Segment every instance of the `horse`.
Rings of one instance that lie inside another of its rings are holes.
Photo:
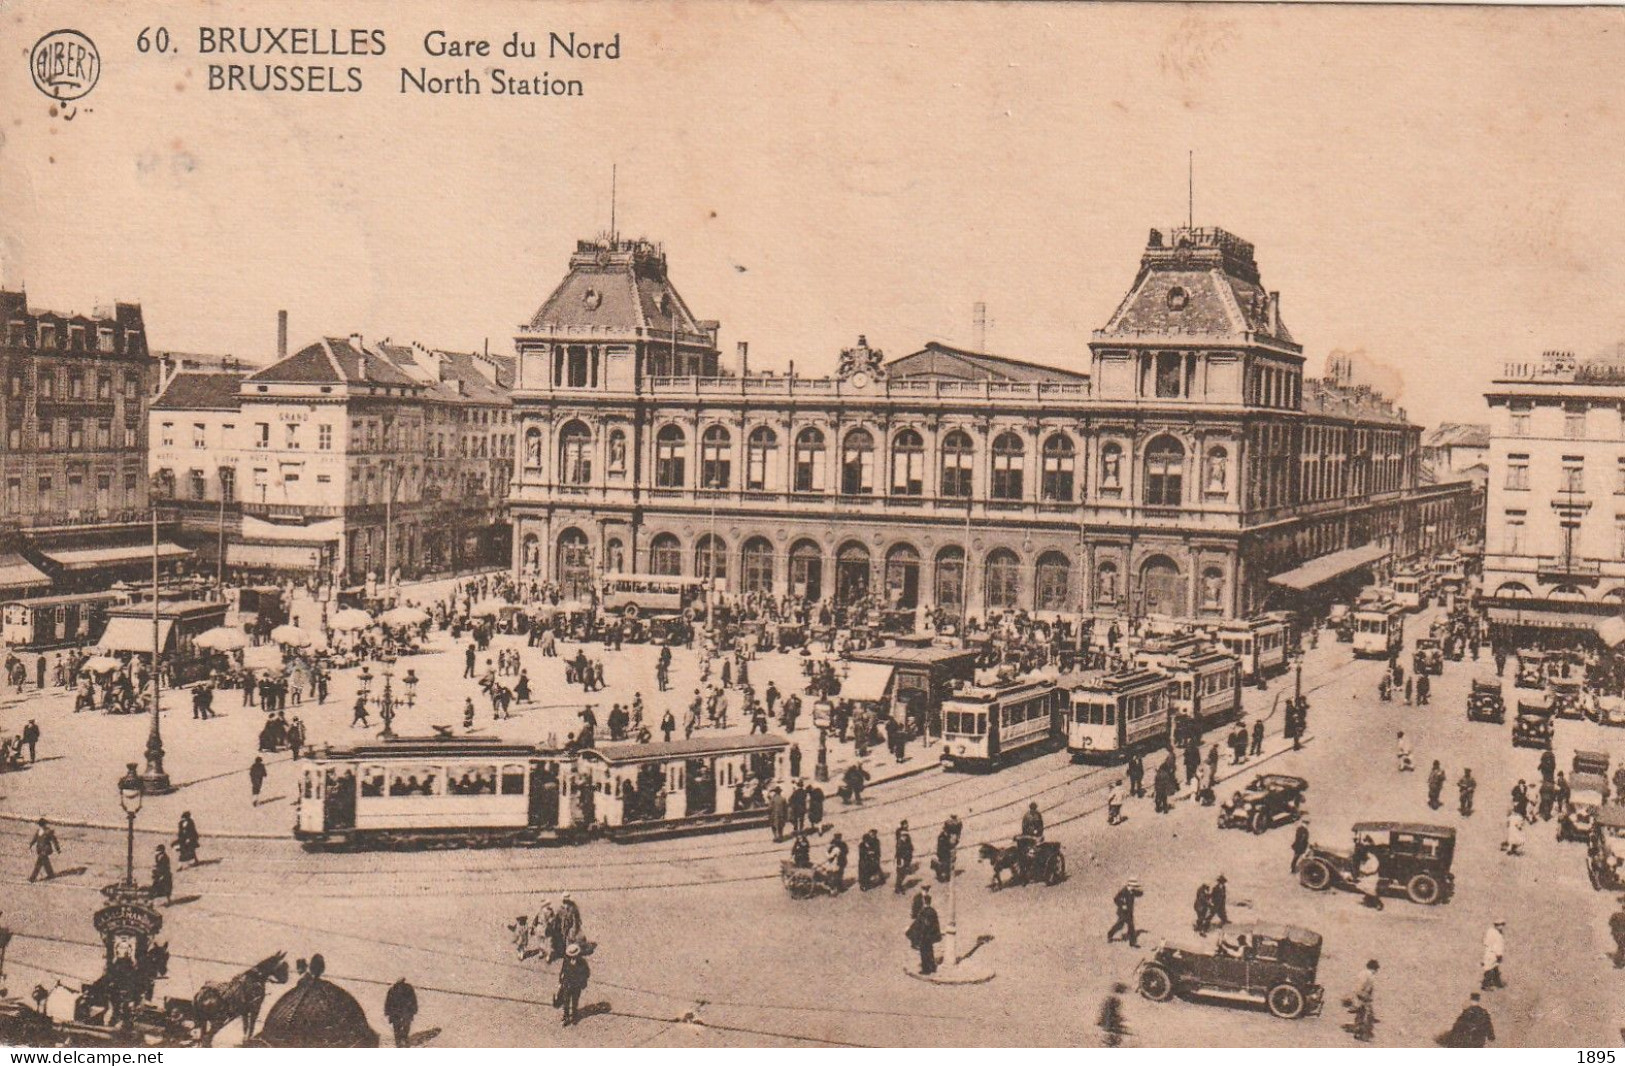
[[[75,1007],[76,1020],[91,1022],[99,1018],[108,1026],[132,1023],[136,1006],[152,1001],[157,980],[167,977],[169,953],[166,943],[152,943],[138,963],[119,965],[83,987]]]
[[[1022,878],[1024,862],[1020,846],[1001,848],[991,843],[982,843],[979,847],[980,860],[991,863],[993,875],[992,887],[999,888],[1005,887],[1000,874],[1007,869],[1011,874],[1011,882],[1014,883]]]
[[[210,982],[203,985],[193,1000],[194,1015],[201,1028],[201,1046],[211,1047],[214,1035],[227,1024],[239,1018],[243,1022],[245,1042],[253,1036],[260,1009],[265,998],[267,983],[285,984],[289,978],[289,968],[284,952],[278,952],[225,982]]]

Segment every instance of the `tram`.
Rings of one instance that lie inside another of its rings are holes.
[[[1195,725],[1199,733],[1218,723],[1234,719],[1240,714],[1242,703],[1240,662],[1235,656],[1215,650],[1201,650],[1181,657],[1170,663],[1166,671],[1173,682],[1170,694],[1170,703],[1177,720],[1187,720]]]
[[[1403,647],[1405,608],[1395,601],[1361,606],[1353,614],[1353,653],[1356,658],[1390,659]]]
[[[1227,622],[1220,626],[1217,635],[1218,643],[1240,661],[1243,681],[1256,681],[1268,676],[1286,671],[1287,666],[1288,622],[1286,616],[1278,612],[1272,612],[1261,616],[1243,621]]]
[[[1422,569],[1408,568],[1395,574],[1393,584],[1393,601],[1408,611],[1419,611],[1429,606],[1431,599],[1431,574]]]
[[[1066,747],[1076,761],[1109,762],[1126,759],[1132,752],[1149,750],[1168,743],[1174,684],[1173,678],[1153,670],[1135,669],[1109,674],[1093,672],[1070,684],[1068,693],[1070,706]]]
[[[709,831],[761,824],[767,819],[762,793],[775,780],[783,780],[788,741],[772,736],[698,738],[670,743],[618,744],[572,752],[506,742],[494,737],[455,737],[447,730],[433,737],[393,738],[346,747],[321,749],[301,763],[294,836],[311,848],[523,846],[584,841],[600,834],[621,840]]]
[[[942,701],[943,729],[943,760],[949,770],[988,771],[1058,747],[1063,731],[1067,695],[1053,681],[1028,678],[994,686],[967,686]]]
[[[1134,651],[1133,660],[1135,666],[1145,669],[1167,670],[1171,664],[1182,658],[1199,652],[1206,643],[1203,638],[1195,635],[1146,638]]]
[[[126,602],[128,597],[122,592],[94,592],[8,601],[0,606],[0,640],[10,648],[40,650],[77,644],[90,645],[98,639],[106,623],[109,610]]]

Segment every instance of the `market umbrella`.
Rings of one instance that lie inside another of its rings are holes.
[[[210,629],[199,635],[194,641],[195,645],[209,650],[224,651],[240,650],[248,646],[248,639],[244,632],[235,628],[222,626]]]
[[[116,670],[121,667],[121,663],[112,657],[104,656],[95,656],[84,661],[81,665],[81,671],[100,674]]]
[[[503,604],[493,600],[485,600],[475,605],[470,612],[473,616],[494,617],[500,614]]]
[[[296,647],[308,647],[312,642],[310,636],[296,626],[284,624],[273,628],[270,634],[271,638],[278,643]]]
[[[284,661],[281,650],[277,646],[270,644],[248,647],[244,652],[243,657],[245,668],[261,670],[274,670],[282,668]]]
[[[373,624],[373,618],[366,612],[356,608],[345,608],[335,613],[329,620],[329,626],[335,630],[348,631],[365,629]]]
[[[403,605],[391,609],[380,616],[380,620],[388,625],[402,627],[420,625],[429,620],[428,614],[418,607]]]

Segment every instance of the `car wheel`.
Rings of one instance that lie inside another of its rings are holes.
[[[1269,818],[1267,814],[1264,810],[1260,809],[1253,812],[1250,821],[1250,829],[1255,834],[1263,834],[1269,827]]]
[[[1290,1020],[1298,1018],[1303,1014],[1305,1006],[1305,997],[1299,989],[1289,984],[1280,984],[1270,989],[1267,996],[1267,1005],[1270,1012],[1278,1018]]]
[[[1314,891],[1324,891],[1331,887],[1333,880],[1333,872],[1328,864],[1318,859],[1310,859],[1300,867],[1299,879],[1302,886]]]
[[[1051,886],[1058,884],[1066,878],[1066,867],[1064,855],[1057,854],[1049,869],[1046,883]]]
[[[1140,972],[1139,991],[1146,998],[1154,1001],[1161,1002],[1169,1000],[1173,994],[1173,982],[1168,972],[1161,965],[1149,965]]]
[[[1407,893],[1410,900],[1419,904],[1430,905],[1436,903],[1440,896],[1440,886],[1437,880],[1428,874],[1418,874],[1413,876],[1407,884]]]

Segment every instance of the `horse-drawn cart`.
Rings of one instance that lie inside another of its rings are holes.
[[[781,881],[793,899],[806,899],[821,894],[838,895],[841,889],[835,868],[823,865],[811,866],[798,866],[792,861],[781,861]]]
[[[1040,883],[1050,886],[1058,884],[1066,878],[1066,865],[1061,846],[1058,842],[1019,838],[1011,847],[1000,847],[991,843],[982,843],[979,848],[980,859],[990,863],[993,870],[993,879],[990,887],[997,889],[1013,885]],[[1010,877],[1006,881],[1002,875],[1009,871]]]

